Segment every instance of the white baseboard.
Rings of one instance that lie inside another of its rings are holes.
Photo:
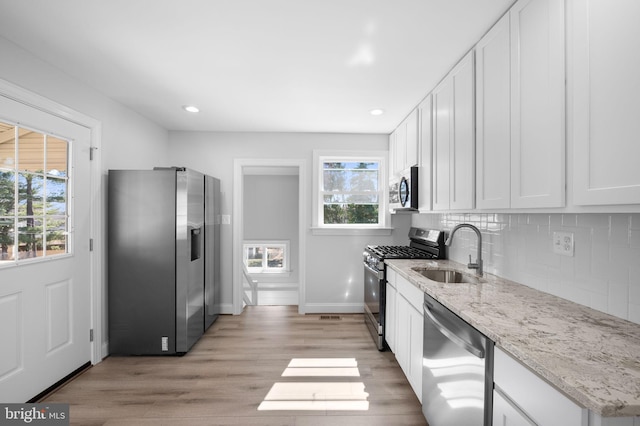
[[[363,303],[308,303],[300,306],[299,312],[307,314],[318,313],[363,313]]]
[[[233,304],[231,303],[220,304],[220,313],[223,314],[232,314],[234,313]]]
[[[101,355],[101,359],[99,362],[103,359],[107,357],[109,354],[109,342],[107,341],[105,342],[102,343],[101,351],[102,349]]]

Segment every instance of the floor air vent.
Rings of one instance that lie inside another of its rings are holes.
[[[336,315],[321,315],[320,318],[320,320],[340,320],[341,318],[340,316]]]

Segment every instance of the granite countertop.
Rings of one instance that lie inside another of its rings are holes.
[[[604,417],[640,416],[640,325],[610,315],[487,273],[480,284],[457,283],[445,284],[429,280],[411,268],[447,268],[475,274],[464,265],[446,260],[385,260],[387,264],[422,291],[426,292],[488,337],[503,349],[579,404]]]

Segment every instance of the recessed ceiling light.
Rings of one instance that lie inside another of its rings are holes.
[[[186,105],[182,107],[184,108],[183,109],[188,112],[195,113],[199,112],[200,110],[196,106],[190,105]]]
[[[384,110],[382,109],[373,109],[369,111],[371,115],[378,116],[378,115],[382,115],[384,112]]]

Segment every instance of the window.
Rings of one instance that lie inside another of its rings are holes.
[[[324,155],[314,152],[316,172],[316,225],[319,228],[383,228],[386,222],[385,193],[384,179],[385,155],[368,155]]]
[[[0,122],[0,264],[14,264],[21,261],[65,254],[69,252],[68,217],[68,207],[69,179],[68,174],[69,142],[50,135]]]
[[[249,273],[288,273],[289,255],[289,241],[249,241],[244,243],[243,248],[243,257],[244,263]]]

